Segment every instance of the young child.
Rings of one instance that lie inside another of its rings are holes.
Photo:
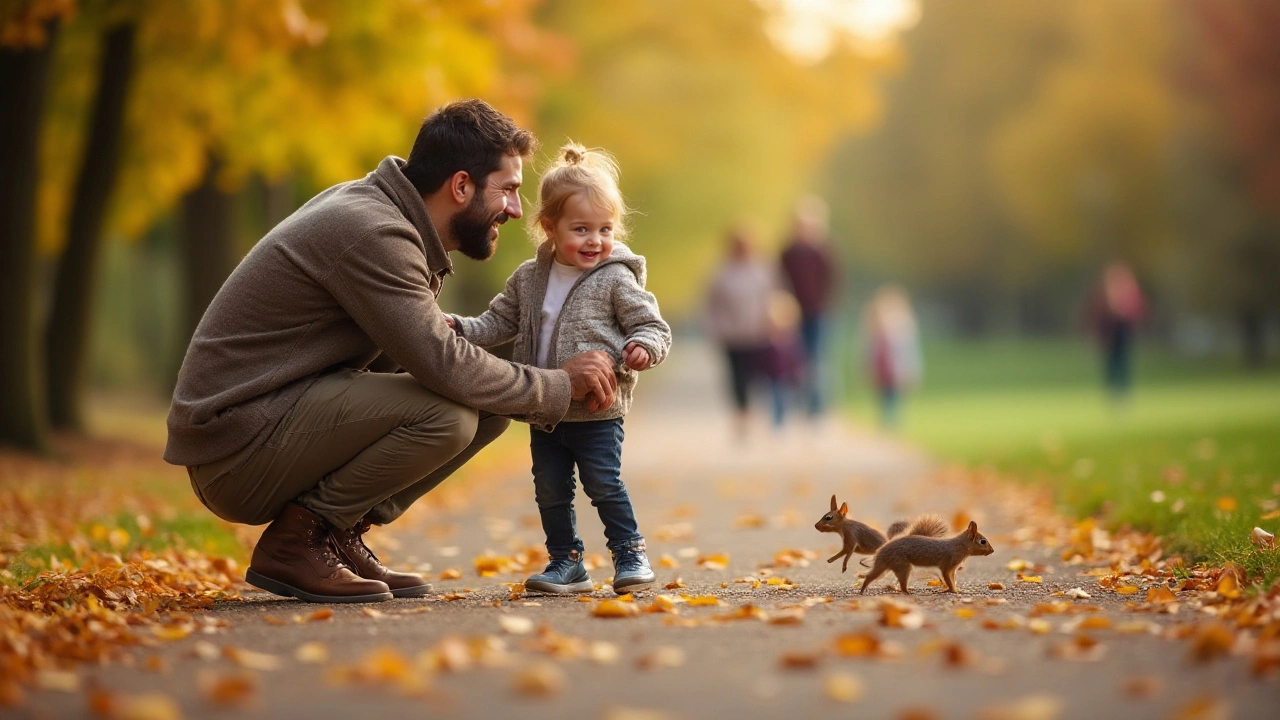
[[[526,590],[550,593],[586,593],[595,589],[583,563],[584,544],[577,534],[574,507],[576,465],[584,490],[598,511],[614,562],[613,589],[619,594],[647,587],[655,580],[625,485],[620,477],[623,418],[630,406],[638,373],[663,361],[671,345],[671,329],[661,316],[655,297],[645,290],[645,260],[623,245],[625,206],[618,187],[618,168],[609,155],[569,142],[540,182],[537,209],[531,216],[532,231],[539,244],[534,258],[519,265],[486,312],[475,318],[449,316],[448,321],[461,336],[484,348],[515,340],[513,361],[555,369],[579,352],[603,349],[619,363],[617,400],[612,407],[592,413],[583,401],[574,401],[563,421],[549,432],[530,426],[530,445],[535,491],[550,560],[546,570],[527,579]]]

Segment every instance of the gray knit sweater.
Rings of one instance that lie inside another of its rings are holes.
[[[404,160],[390,156],[363,179],[340,184],[323,191],[267,234],[246,256],[218,292],[195,331],[179,374],[168,419],[167,462],[190,466],[217,461],[258,447],[319,375],[338,368],[366,368],[377,359],[379,369],[398,365],[429,389],[460,404],[548,427],[563,419],[572,395],[569,373],[507,362],[461,339],[448,327],[435,300],[445,277],[454,271],[420,196],[401,170]]]
[[[568,293],[553,331],[547,364],[556,368],[578,353],[590,350],[604,350],[617,362],[618,385],[617,400],[612,407],[596,413],[589,412],[583,401],[573,401],[564,421],[602,420],[622,417],[629,411],[638,374],[621,363],[623,348],[632,341],[648,350],[654,366],[665,359],[672,343],[671,328],[661,317],[655,296],[645,290],[646,274],[644,258],[615,240],[610,257],[579,277]],[[476,318],[454,317],[458,333],[480,347],[492,347],[515,339],[513,361],[532,364],[537,356],[542,307],[554,254],[549,243],[543,243],[534,258],[521,263],[508,279],[504,291],[494,298],[488,310]]]

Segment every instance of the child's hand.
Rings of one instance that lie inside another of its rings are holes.
[[[638,371],[642,371],[648,369],[651,365],[651,358],[647,350],[636,343],[632,342],[627,344],[624,348],[623,355],[624,364],[631,369]]]
[[[453,317],[447,314],[443,314],[446,323],[450,329],[456,330],[455,323]]]

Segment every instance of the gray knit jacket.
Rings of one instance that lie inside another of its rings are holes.
[[[632,341],[647,350],[654,366],[665,360],[672,342],[671,328],[661,317],[655,296],[645,290],[646,274],[645,259],[617,241],[607,259],[578,278],[566,298],[551,337],[552,346],[547,361],[548,368],[557,368],[576,354],[590,350],[604,350],[617,362],[618,396],[612,407],[592,414],[581,399],[573,401],[563,421],[601,420],[622,417],[629,411],[638,373],[622,364],[622,349]],[[493,299],[488,310],[474,319],[454,316],[456,332],[476,345],[489,348],[515,339],[512,361],[531,365],[537,359],[542,307],[554,258],[550,243],[543,243],[534,258],[521,263],[508,279],[504,290]]]

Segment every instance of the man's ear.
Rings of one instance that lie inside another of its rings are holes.
[[[476,192],[476,187],[468,172],[464,170],[459,170],[452,175],[447,182],[447,186],[451,198],[456,202],[460,204],[466,204],[470,199],[470,194]]]

